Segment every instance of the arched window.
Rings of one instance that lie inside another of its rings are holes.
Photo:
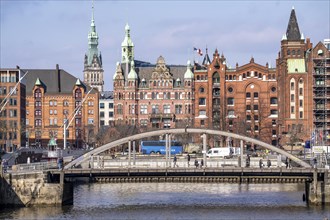
[[[75,98],[82,98],[82,93],[81,89],[76,89],[75,92]]]
[[[41,98],[41,96],[42,94],[40,89],[36,89],[35,92],[35,98]]]
[[[212,79],[213,83],[220,83],[220,76],[218,72],[215,72],[213,75]]]

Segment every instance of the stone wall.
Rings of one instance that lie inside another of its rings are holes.
[[[60,181],[57,183],[49,183],[48,180],[47,174],[42,172],[36,172],[32,173],[19,174],[9,173],[5,173],[0,179],[0,205],[9,206],[30,206],[49,205],[53,205],[72,204],[73,200],[73,187],[71,183],[64,183],[64,181]]]

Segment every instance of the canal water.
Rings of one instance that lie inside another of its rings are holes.
[[[38,207],[10,209],[0,209],[0,219],[113,219],[234,219],[308,219],[319,220],[330,219],[330,206],[320,206],[316,207],[307,205],[302,200],[304,189],[304,184],[242,184],[208,183],[95,183],[91,184],[77,184],[74,188],[74,203],[72,206],[56,207]]]

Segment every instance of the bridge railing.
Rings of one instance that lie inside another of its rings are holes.
[[[56,161],[53,161],[49,162],[42,162],[26,164],[21,164],[13,165],[11,168],[11,170],[15,172],[26,171],[40,170],[55,169],[57,168],[57,164]]]

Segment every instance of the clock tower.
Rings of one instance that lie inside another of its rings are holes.
[[[98,35],[96,31],[96,28],[94,20],[94,3],[92,6],[92,16],[91,27],[90,31],[88,35],[88,51],[85,55],[84,64],[84,83],[85,83],[92,87],[97,88],[99,92],[102,92],[104,83],[103,76],[104,71],[102,67],[102,58],[101,53],[98,52]]]

